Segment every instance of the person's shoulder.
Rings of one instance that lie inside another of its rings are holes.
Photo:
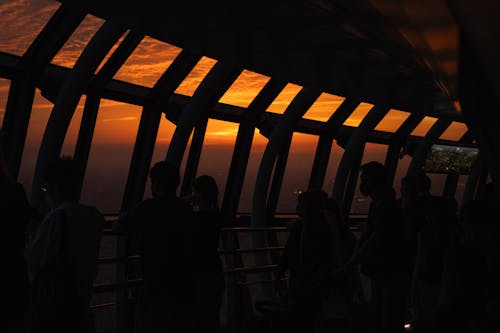
[[[456,199],[452,197],[433,195],[429,195],[426,200],[425,207],[429,213],[440,214],[455,213],[457,209],[457,203]]]
[[[95,221],[104,221],[104,216],[100,210],[96,206],[87,204],[79,203],[65,203],[57,208],[60,212],[57,214],[67,214],[73,217],[77,216],[82,218],[88,221],[91,219]]]
[[[16,199],[25,199],[26,197],[26,192],[23,185],[21,183],[14,181],[0,181],[0,187],[1,191],[0,192],[2,196],[8,196],[9,198]]]
[[[299,232],[301,231],[304,224],[304,223],[303,219],[297,219],[295,220],[288,225],[290,226],[288,226],[291,233]]]

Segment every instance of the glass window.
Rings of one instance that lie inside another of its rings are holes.
[[[91,39],[102,25],[105,21],[89,14],[84,19],[59,51],[51,62],[53,64],[65,67],[72,68]]]
[[[219,120],[210,119],[208,122],[198,170],[196,175],[210,175],[216,180],[219,190],[219,205],[222,204],[222,197],[224,194],[225,188],[235,142],[238,129],[238,124]]]
[[[10,85],[11,81],[6,79],[0,78],[0,124],[3,124],[3,121],[7,102],[10,88]]]
[[[452,122],[448,128],[443,132],[439,138],[440,139],[456,141],[460,140],[463,136],[468,130],[467,126],[463,123],[457,122]]]
[[[286,167],[284,175],[276,212],[283,213],[295,213],[297,201],[297,194],[301,191],[307,190],[315,153],[315,148],[319,137],[313,135],[298,133],[294,133],[292,139]]]
[[[129,104],[102,99],[97,119],[85,177],[83,186],[81,199],[83,203],[94,205],[105,214],[116,214],[120,208],[126,183],[142,108]]]
[[[2,23],[2,27],[0,30],[0,51],[20,56],[24,54],[32,43],[48,22],[59,6],[61,5],[59,1],[49,0],[30,0],[26,1],[12,0],[2,0],[0,3],[0,19]]]
[[[346,98],[326,93],[322,93],[312,106],[308,110],[303,117],[303,118],[320,121],[327,121],[331,116],[335,112],[345,99]]]
[[[412,132],[411,135],[418,136],[422,137],[425,136],[430,129],[437,120],[436,118],[425,116],[422,120],[415,128]]]
[[[325,176],[325,181],[324,179],[323,187],[330,197],[331,196],[333,189],[336,175],[340,161],[344,152],[344,149],[338,145],[336,141],[334,141],[332,146]]]
[[[86,95],[83,95],[80,99],[76,107],[65,137],[63,145],[61,152],[61,155],[70,156],[74,156],[77,141],[84,108],[85,105]]]
[[[291,102],[302,88],[302,87],[294,84],[288,83],[285,87],[271,104],[266,111],[279,114],[283,114]]]
[[[40,145],[49,117],[54,105],[42,96],[40,90],[36,88],[35,92],[32,110],[28,127],[26,140],[21,163],[19,175],[19,181],[23,184],[28,196],[31,197],[31,189],[34,171]]]
[[[266,138],[260,134],[258,130],[255,130],[254,137],[252,144],[244,180],[242,187],[242,190],[238,208],[238,213],[250,213],[252,209],[252,205],[254,189],[258,171],[262,157],[266,147],[267,142],[268,142]]]
[[[266,76],[253,72],[246,70],[244,70],[220,99],[219,102],[242,107],[247,108],[250,104],[262,89],[269,80],[270,78]]]
[[[375,130],[383,131],[392,133],[396,132],[403,123],[409,117],[410,113],[397,110],[391,109],[381,121],[376,125]]]
[[[184,80],[177,88],[174,93],[190,96],[194,96],[193,95],[201,82],[216,63],[217,61],[213,59],[206,57],[202,57],[195,67],[192,70]]]
[[[146,36],[132,53],[116,74],[115,73],[114,79],[148,87],[153,87],[160,77],[165,72],[181,51],[182,49],[147,36]]]
[[[344,122],[343,125],[347,126],[358,127],[361,122],[371,109],[373,106],[373,104],[366,103],[362,102],[364,103],[360,103],[357,107],[351,114]]]

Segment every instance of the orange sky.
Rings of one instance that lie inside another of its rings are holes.
[[[61,3],[51,0],[3,0],[0,4],[0,17],[3,27],[0,31],[0,51],[21,56]],[[177,47],[146,37],[114,78],[144,86],[151,87],[172,62],[181,49]],[[140,107],[102,99],[95,132],[94,143],[134,142],[141,111]],[[104,21],[89,14],[51,63],[68,67],[72,67],[88,41]],[[244,71],[219,102],[245,107],[251,102],[269,78],[254,72]],[[28,134],[28,144],[39,144],[48,117],[53,105],[37,92]],[[206,139],[207,144],[232,145],[238,128],[236,124],[220,121],[211,120],[207,128]],[[345,98],[324,93],[306,114],[304,117],[325,122]],[[200,82],[216,61],[204,57],[175,92],[191,96]],[[301,87],[290,83],[269,108],[269,112],[282,113]],[[409,114],[398,110],[391,110],[387,117],[375,129],[394,132]],[[83,96],[71,124],[65,145],[70,145],[75,141],[84,102]],[[363,102],[344,124],[357,127],[372,105]],[[158,143],[168,143],[175,127],[166,120],[162,119],[158,136]],[[0,120],[3,119],[9,83],[9,80],[0,79]],[[456,140],[465,132],[465,125],[455,124],[441,137]],[[423,136],[436,119],[427,117],[412,134]],[[310,136],[295,134],[296,139],[305,148],[310,147],[316,138]],[[266,138],[256,134],[255,143],[263,146],[266,142]]]

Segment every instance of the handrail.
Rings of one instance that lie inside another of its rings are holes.
[[[221,232],[256,232],[265,231],[284,232],[289,231],[289,227],[283,226],[284,227],[278,226],[275,226],[271,227],[225,227],[221,228]],[[104,228],[102,231],[102,235],[107,236],[119,235],[123,235],[125,234],[112,230],[114,229],[108,228]]]
[[[278,231],[280,232],[289,231],[289,228],[285,226],[281,227],[275,226],[273,227],[227,227],[221,228],[222,233],[223,232],[250,232],[269,231]]]
[[[266,272],[273,272],[278,270],[280,266],[276,264],[247,266],[223,269],[224,276],[232,276],[240,274],[254,274]],[[93,292],[97,294],[116,291],[122,289],[137,287],[143,284],[143,278],[136,278],[125,281],[101,284],[94,285]],[[254,227],[236,226],[234,227],[223,227],[220,232],[232,232],[236,233],[241,232],[288,232],[290,227],[284,226]],[[241,249],[235,249],[229,250],[219,249],[218,253],[222,255],[241,254],[248,253],[271,252],[284,250],[284,246],[270,246],[264,247]],[[102,257],[98,258],[98,264],[109,264],[122,262],[132,260],[139,260],[143,257],[139,255],[132,255],[125,257]],[[270,283],[276,280],[242,281],[238,281],[235,286],[246,286],[261,283]],[[116,302],[108,302],[110,303],[95,304],[90,307],[94,309],[116,305]],[[112,230],[113,229],[108,227],[103,230],[103,235],[122,235]],[[357,220],[356,216],[354,219]]]
[[[107,283],[94,285],[93,292],[96,293],[102,293],[115,291],[121,289],[125,289],[127,288],[141,286],[144,281],[142,278],[137,278],[125,281],[112,283]],[[226,275],[237,274],[247,273],[246,274],[266,272],[270,272],[279,269],[279,265],[262,265],[258,266],[251,266],[239,267],[231,269],[226,269],[222,272]]]
[[[143,284],[143,280],[142,278],[138,278],[136,279],[131,279],[126,281],[111,283],[102,284],[94,285],[93,292],[96,293],[102,293],[115,291],[119,289],[124,289],[132,287],[139,286]]]
[[[218,250],[218,253],[222,255],[227,255],[231,254],[244,253],[265,252],[280,251],[284,250],[284,246],[275,246],[277,247],[272,247],[252,248],[246,249],[224,250]],[[98,264],[107,264],[127,261],[134,260],[141,260],[143,256],[139,255],[133,255],[126,257],[101,257],[97,259]]]
[[[111,263],[122,262],[132,260],[138,260],[142,259],[142,256],[138,255],[131,255],[133,256],[123,257],[101,257],[97,259],[98,264],[104,264]]]
[[[218,253],[221,254],[228,255],[226,254],[246,253],[261,252],[265,252],[270,251],[268,252],[276,251],[280,251],[284,250],[284,246],[277,246],[275,247],[265,247],[257,248],[245,249],[225,250],[219,250]]]
[[[119,302],[109,302],[110,303],[106,303],[96,304],[90,305],[90,309],[93,310],[108,307],[115,306],[120,303]]]
[[[268,272],[278,270],[280,266],[276,264],[270,264],[270,265],[248,266],[232,268],[233,269],[226,269],[223,271],[225,275],[247,273],[245,274],[254,273]]]

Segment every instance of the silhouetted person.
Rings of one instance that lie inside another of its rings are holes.
[[[461,231],[456,243],[452,244],[446,254],[443,276],[443,290],[438,317],[433,332],[441,332],[445,329],[455,332],[474,333],[498,332],[498,318],[500,318],[500,269],[500,227],[496,218],[499,202],[488,198],[480,198],[463,204],[459,216]]]
[[[333,264],[332,234],[325,216],[326,202],[324,192],[317,190],[311,190],[298,194],[297,212],[300,217],[291,228],[282,256],[280,266],[281,274],[289,270],[289,300],[291,308],[291,329],[295,332],[315,332],[317,321],[323,298]]]
[[[104,223],[103,215],[94,207],[79,203],[80,196],[81,170],[73,159],[62,158],[57,160],[46,169],[44,175],[45,198],[51,209],[40,224],[33,239],[26,248],[26,253],[30,275],[33,282],[32,305],[32,314],[30,326],[30,332],[88,332],[94,329],[93,319],[89,307],[93,289],[93,285],[97,272],[97,260],[100,246],[101,234]]]
[[[408,265],[407,269],[411,271],[412,277],[410,293],[410,299],[413,316],[413,331],[418,332],[428,332],[436,314],[442,286],[443,259],[457,224],[457,204],[453,198],[431,195],[430,191],[431,185],[431,180],[423,171],[417,170],[410,173],[401,180],[401,206],[406,225],[406,241],[408,257],[407,261]]]
[[[32,216],[32,208],[27,199],[23,186],[12,178],[5,161],[4,150],[3,133],[0,129],[0,201],[1,227],[0,253],[2,253],[2,265],[4,268],[1,279],[1,289],[0,294],[5,305],[0,322],[0,331],[8,333],[11,332],[23,332],[28,305],[30,288],[27,268],[24,256],[24,251],[26,236],[26,229]]]
[[[213,177],[207,175],[203,175],[196,178],[192,184],[192,193],[191,200],[194,213],[194,221],[192,237],[193,237],[193,259],[192,263],[194,282],[194,303],[193,312],[194,332],[220,332],[220,312],[225,285],[221,259],[218,252],[220,235],[220,230],[223,224],[221,215],[219,210],[218,199],[219,189]]]
[[[136,325],[141,332],[187,332],[190,325],[189,318],[192,304],[191,249],[192,215],[191,207],[177,196],[176,191],[180,181],[179,167],[167,161],[161,161],[154,164],[150,171],[151,189],[152,197],[144,200],[135,207],[121,216],[114,227],[116,232],[139,236],[140,240],[139,250],[142,256],[142,267],[144,283],[143,293],[139,300],[139,317]]]
[[[353,270],[348,274],[337,276],[330,274],[346,264],[351,257],[355,248],[357,239],[355,235],[350,228],[340,205],[334,198],[328,198],[325,211],[325,215],[329,226],[332,237],[332,250],[333,258],[332,269],[329,275],[328,282],[328,287],[325,293],[321,311],[321,322],[322,332],[352,332],[353,326],[353,311],[355,303],[358,303],[362,297],[362,287],[359,273],[357,270]]]
[[[404,227],[398,202],[393,188],[387,184],[385,165],[378,162],[372,161],[360,166],[360,190],[362,194],[371,198],[369,210],[365,229],[359,239],[353,254],[347,263],[336,273],[341,275],[349,273],[360,264],[360,271],[370,279],[371,285],[370,289],[371,299],[374,303],[377,316],[377,333],[399,333],[404,331],[404,318],[406,306],[406,294],[409,278],[404,269],[405,256],[403,255],[404,243]]]

